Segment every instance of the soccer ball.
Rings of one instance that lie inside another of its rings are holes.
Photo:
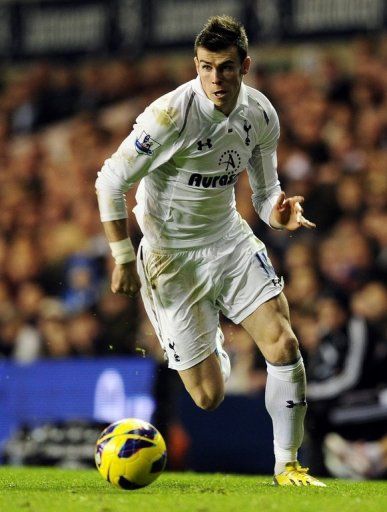
[[[145,487],[157,479],[165,467],[167,456],[165,441],[156,428],[149,423],[135,418],[126,418],[109,425],[101,434],[97,441],[95,451],[95,463],[101,475],[109,482],[122,489],[131,490]]]

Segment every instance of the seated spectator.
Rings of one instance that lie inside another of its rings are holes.
[[[98,298],[100,285],[93,260],[83,255],[80,254],[70,257],[67,263],[67,268],[65,274],[65,285],[62,294],[62,298],[64,306],[69,313],[78,313],[89,309],[96,305]]]
[[[97,348],[101,340],[100,322],[96,316],[90,312],[86,311],[82,311],[69,317],[66,328],[68,342],[71,348],[72,353],[76,356],[95,356],[97,353]]]
[[[40,357],[41,353],[40,334],[36,328],[24,322],[21,313],[9,303],[8,307],[3,307],[0,313],[0,356],[4,356],[20,363],[28,363],[33,361]]]
[[[387,434],[374,442],[367,442],[363,440],[353,441],[348,441],[336,433],[329,433],[324,440],[324,455],[325,463],[331,475],[337,478],[348,478],[356,480],[360,480],[380,478],[385,478],[387,471]]]
[[[318,331],[318,342],[310,347],[307,353],[308,396],[309,408],[306,426],[308,431],[310,464],[314,471],[322,474],[326,473],[321,450],[325,436],[333,431],[353,439],[368,436],[370,440],[381,434],[383,423],[378,417],[372,420],[371,409],[378,406],[378,390],[383,391],[387,386],[385,367],[387,361],[386,352],[380,351],[380,346],[385,346],[386,340],[381,338],[376,326],[362,317],[354,316],[345,301],[335,296],[327,296],[319,299],[316,304]],[[369,406],[369,416],[364,416],[364,406]]]
[[[73,354],[71,346],[69,342],[66,327],[66,316],[64,308],[62,304],[59,300],[51,298],[46,298],[41,304],[40,317],[39,315],[38,326],[41,337],[42,351],[42,357],[60,359],[72,356]]]
[[[146,332],[143,332],[139,340],[136,338],[137,312],[138,308],[136,302],[123,295],[112,295],[109,289],[105,289],[102,293],[97,306],[97,314],[101,324],[101,342],[98,346],[98,353],[103,355],[110,354],[128,354],[132,355],[137,354],[136,349],[143,348],[147,355],[152,354],[155,358],[156,354],[155,349],[158,345],[152,345],[152,350],[149,352],[146,341],[148,337]]]

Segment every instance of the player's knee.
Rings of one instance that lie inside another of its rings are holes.
[[[277,341],[278,345],[278,353],[282,361],[292,361],[298,358],[299,352],[299,346],[298,341],[296,337],[292,332],[284,331],[280,335]]]
[[[222,402],[224,398],[224,393],[220,391],[212,393],[209,393],[202,389],[200,389],[193,393],[191,395],[194,401],[197,406],[204,410],[211,411],[216,409]]]

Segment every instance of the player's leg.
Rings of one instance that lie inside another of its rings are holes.
[[[266,407],[272,419],[273,425],[275,459],[274,482],[278,485],[302,485],[325,486],[323,483],[307,474],[307,470],[301,467],[297,460],[298,451],[302,443],[304,432],[304,420],[307,406],[306,399],[306,379],[303,361],[298,348],[298,342],[290,324],[288,303],[282,292],[281,294],[260,305],[256,310],[245,319],[241,323],[257,344],[267,362],[267,368],[268,374],[265,398]]]
[[[318,481],[299,468],[297,460],[297,451],[301,444],[303,436],[303,423],[306,410],[305,391],[305,372],[303,362],[299,352],[297,340],[290,325],[287,301],[282,292],[283,284],[276,274],[266,252],[264,245],[252,235],[236,243],[229,258],[225,276],[225,285],[219,300],[221,311],[236,324],[242,324],[258,345],[267,361],[268,377],[266,388],[266,405],[273,422],[275,456],[276,460],[275,474],[277,475],[284,470],[287,463],[291,463],[299,478],[296,483],[288,478],[281,480],[296,485],[317,485]]]
[[[218,359],[224,383],[228,381],[231,371],[231,364],[230,359],[227,353],[223,348],[224,342],[224,335],[221,329],[220,324],[217,329],[216,336],[216,348],[215,353]]]
[[[215,409],[224,398],[224,380],[228,377],[230,370],[228,355],[223,356],[222,344],[223,336],[218,324],[218,312],[208,297],[211,290],[211,281],[206,274],[206,268],[200,268],[203,264],[203,259],[198,250],[187,254],[154,252],[147,250],[141,243],[138,256],[137,267],[142,286],[141,292],[145,309],[163,348],[170,368],[177,370],[187,391],[198,406],[207,410]]]
[[[266,389],[266,407],[273,421],[275,459],[276,457],[275,474],[279,473],[284,470],[286,463],[297,461],[297,452],[302,442],[304,430],[303,424],[306,411],[305,388],[305,371],[298,347],[298,343],[289,323],[289,313],[286,300],[283,293],[258,306],[256,311],[249,315],[241,324],[253,338],[266,360],[268,375]]]
[[[207,410],[213,410],[218,407],[223,400],[224,396],[224,385],[227,381],[230,375],[231,368],[229,356],[223,349],[224,336],[219,325],[216,332],[216,350],[209,356],[205,360],[194,366],[185,370],[179,371],[179,374],[186,389],[196,404],[201,408]]]
[[[203,361],[191,368],[178,372],[186,389],[198,407],[207,410],[213,410],[218,407],[223,400],[224,396],[224,379],[221,370],[218,356],[214,352]]]
[[[276,365],[282,365],[299,359],[300,355],[297,339],[290,325],[289,309],[285,294],[282,292],[257,307],[255,311],[244,319],[241,324],[250,334],[267,361]]]

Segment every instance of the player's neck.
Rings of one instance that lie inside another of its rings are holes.
[[[214,104],[215,109],[219,110],[220,111],[227,117],[231,114],[235,107],[237,103],[237,100],[239,95],[239,93],[231,103],[227,105],[216,105]]]

